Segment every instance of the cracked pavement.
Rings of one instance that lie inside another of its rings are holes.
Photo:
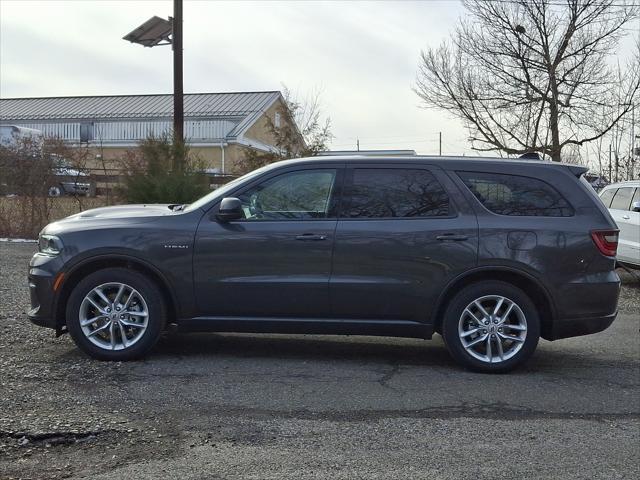
[[[554,342],[541,341],[536,353],[526,366],[508,375],[481,375],[460,369],[449,357],[439,336],[430,341],[391,338],[228,334],[169,334],[144,362],[107,363],[91,360],[76,349],[68,335],[55,339],[51,331],[31,325],[24,316],[29,304],[25,267],[36,245],[0,243],[0,466],[0,478],[67,478],[118,479],[124,478],[387,479],[426,478],[446,479],[545,478],[623,479],[640,477],[640,283],[622,271],[624,283],[620,305],[621,313],[610,329],[599,334]]]

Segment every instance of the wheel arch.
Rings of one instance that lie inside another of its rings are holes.
[[[473,283],[490,280],[497,280],[509,283],[519,288],[525,292],[539,309],[541,328],[541,336],[547,339],[550,335],[552,325],[556,316],[556,308],[548,291],[538,279],[523,271],[506,267],[483,267],[466,273],[452,280],[445,288],[439,297],[431,318],[435,331],[441,332],[441,326],[446,308],[457,291]]]
[[[87,258],[66,272],[60,290],[56,296],[54,308],[57,332],[62,332],[65,324],[65,312],[67,301],[71,293],[80,280],[89,274],[102,269],[118,267],[134,270],[145,275],[160,288],[167,305],[169,319],[175,319],[180,307],[176,297],[167,280],[159,270],[147,262],[138,258],[120,254],[107,254]]]

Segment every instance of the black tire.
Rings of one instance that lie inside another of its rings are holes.
[[[71,336],[78,347],[92,357],[100,360],[125,361],[139,359],[149,352],[157,342],[164,328],[167,318],[167,309],[160,290],[156,284],[143,274],[136,271],[124,268],[106,268],[95,272],[82,279],[73,290],[67,302],[66,315],[66,325]],[[85,296],[97,286],[114,282],[125,284],[135,289],[142,297],[146,303],[148,311],[148,323],[145,331],[134,344],[119,350],[108,350],[92,343],[83,332],[80,322],[80,309]]]
[[[55,185],[49,187],[47,192],[49,197],[58,197],[62,196],[63,192],[62,188],[59,186],[55,186]]]
[[[540,337],[540,321],[537,309],[531,299],[520,289],[506,282],[492,280],[472,284],[466,287],[454,296],[447,306],[442,323],[442,335],[448,350],[451,355],[457,362],[474,371],[488,373],[504,373],[512,370],[524,362],[532,355],[536,348]],[[526,334],[522,347],[510,358],[497,362],[491,363],[473,357],[465,348],[459,335],[458,326],[464,311],[474,300],[491,295],[502,296],[516,303],[526,318]]]

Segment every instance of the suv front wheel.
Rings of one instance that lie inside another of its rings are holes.
[[[90,356],[103,360],[130,360],[142,357],[155,345],[164,327],[166,320],[166,308],[161,293],[155,283],[139,272],[123,268],[108,268],[92,273],[79,282],[72,292],[67,304],[66,319],[67,327],[75,343]]]
[[[540,336],[540,323],[537,309],[529,297],[520,289],[508,283],[499,281],[487,281],[468,285],[454,297],[447,307],[443,321],[442,332],[447,348],[455,360],[473,370],[483,372],[505,372],[511,370],[529,358],[535,350]]]

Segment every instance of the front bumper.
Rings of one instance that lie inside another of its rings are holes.
[[[55,293],[53,287],[55,274],[51,272],[49,267],[59,262],[58,258],[47,257],[36,253],[29,264],[28,280],[30,295],[31,307],[27,314],[30,321],[37,325],[58,330],[60,326],[57,321],[55,313]]]

